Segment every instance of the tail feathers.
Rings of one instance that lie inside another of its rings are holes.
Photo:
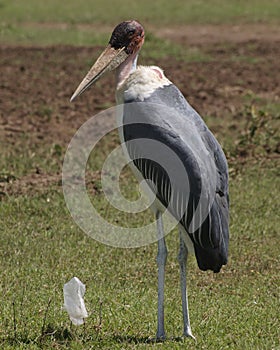
[[[224,253],[226,252],[222,250],[218,247],[213,249],[205,249],[199,246],[195,245],[195,253],[198,265],[200,269],[204,271],[208,270],[212,270],[214,273],[218,273],[223,265],[226,265],[228,260],[227,259],[227,254]]]
[[[216,199],[213,204],[212,210],[209,214],[211,217],[208,222],[211,222],[211,227],[208,228],[213,241],[215,246],[206,245],[208,246],[202,246],[194,242],[195,253],[198,265],[201,270],[211,270],[216,273],[220,271],[221,267],[227,263],[228,259],[229,228],[228,207],[228,199],[224,196],[222,197],[217,194]]]

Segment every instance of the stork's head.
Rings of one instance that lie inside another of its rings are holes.
[[[129,20],[131,21],[126,21],[121,23],[117,25],[112,33],[109,43],[110,46],[116,50],[123,48],[125,52],[129,55],[138,52],[142,45],[144,40],[144,29],[140,23],[134,20]]]
[[[108,71],[112,71],[122,64],[125,61],[137,55],[144,41],[144,29],[140,23],[134,20],[130,20],[118,24],[113,31],[108,45],[91,68],[74,93],[71,98],[71,101],[82,93],[91,85],[99,79],[102,75]]]

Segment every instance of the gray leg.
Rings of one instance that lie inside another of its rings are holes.
[[[157,220],[158,238],[159,236],[158,245],[158,253],[157,257],[158,273],[158,323],[156,337],[157,340],[163,340],[166,338],[164,328],[164,286],[165,268],[167,257],[167,250],[164,235],[162,219],[162,214],[158,212],[156,216]]]
[[[187,336],[192,338],[195,339],[195,338],[192,334],[189,317],[188,306],[187,286],[186,281],[186,266],[187,262],[188,252],[187,248],[183,240],[182,234],[183,233],[179,232],[180,240],[180,246],[179,250],[178,259],[180,267],[180,276],[181,290],[182,304],[183,320],[184,328],[183,332],[183,336]]]

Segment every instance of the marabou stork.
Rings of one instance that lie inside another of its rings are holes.
[[[132,160],[130,164],[138,180],[146,180],[149,184],[148,188],[155,194],[156,198],[151,208],[155,213],[157,221],[158,241],[157,263],[158,267],[158,322],[156,338],[160,340],[165,339],[164,320],[164,280],[167,251],[163,230],[162,212],[167,208],[178,221],[180,242],[178,258],[180,270],[183,322],[183,336],[193,337],[189,319],[186,274],[186,267],[188,252],[194,252],[200,270],[211,270],[216,273],[227,263],[229,235],[229,206],[227,161],[221,147],[200,116],[187,102],[178,88],[167,79],[161,69],[155,66],[148,67],[136,65],[139,52],[144,42],[144,30],[141,24],[133,19],[118,24],[112,34],[108,45],[84,78],[72,96],[71,101],[83,92],[106,72],[116,69],[116,96],[118,104],[124,103],[123,113],[118,121],[120,137],[127,155]],[[167,146],[177,156],[188,176],[188,183],[181,180],[179,170],[173,168],[170,161],[171,173],[177,180],[170,178],[170,171],[162,166],[165,155],[163,150],[151,147],[147,151],[154,154],[149,158],[143,139],[148,139]],[[201,215],[201,207],[207,208],[207,215]],[[128,147],[129,141],[137,141]],[[135,115],[139,118],[133,123]],[[193,220],[196,215],[199,221]],[[149,185],[151,180],[155,186]]]

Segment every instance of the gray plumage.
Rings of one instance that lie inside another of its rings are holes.
[[[227,263],[229,232],[228,224],[229,216],[228,175],[226,158],[218,142],[197,112],[190,106],[176,86],[172,84],[158,89],[149,97],[143,101],[137,100],[129,101],[124,94],[124,107],[123,128],[124,140],[127,144],[128,152],[133,160],[134,164],[142,174],[145,179],[152,180],[156,189],[156,195],[158,199],[180,223],[192,240],[199,268],[203,270],[209,269],[219,273],[221,266]],[[198,211],[198,204],[203,191],[202,187],[209,186],[210,177],[215,177],[215,190],[211,192],[211,188],[206,188],[206,194],[213,197],[201,199],[210,203],[209,213],[198,228],[192,233],[191,226],[194,213]],[[148,139],[158,141],[159,145],[163,144],[173,151],[181,161],[188,176],[188,181],[184,182],[176,172],[176,165],[171,157],[166,161],[165,149],[160,150],[156,147],[144,146]],[[213,161],[215,173],[208,174],[213,171],[213,167],[208,166],[208,173],[203,173],[208,164],[199,164],[201,160],[209,159],[209,164]],[[171,171],[178,180],[170,179],[167,173]],[[162,164],[167,164],[168,169],[162,167]],[[194,155],[194,147],[197,151]]]

